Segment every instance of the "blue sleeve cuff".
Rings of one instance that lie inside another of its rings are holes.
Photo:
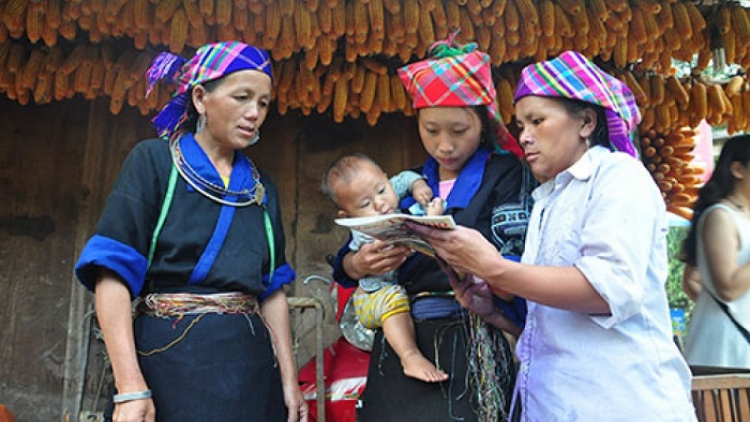
[[[526,319],[527,307],[526,300],[520,297],[514,297],[511,301],[506,301],[498,297],[494,296],[495,306],[509,319],[515,324],[520,327],[524,327]]]
[[[98,276],[98,268],[103,267],[116,273],[124,279],[133,297],[137,296],[141,291],[143,287],[148,264],[147,259],[133,247],[108,237],[94,235],[86,244],[75,267],[75,273],[80,282],[92,293]]]
[[[263,280],[264,285],[268,286],[264,292],[258,297],[260,302],[278,290],[280,290],[283,286],[291,283],[296,277],[296,273],[289,264],[284,264],[276,269],[273,273],[273,276],[269,284],[269,275],[264,275]]]

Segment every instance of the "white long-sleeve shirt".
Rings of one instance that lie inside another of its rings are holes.
[[[525,329],[517,344],[517,354],[521,362],[516,387],[524,406],[523,421],[694,421],[695,417],[690,398],[690,371],[673,340],[665,287],[668,269],[666,237],[667,221],[664,202],[653,180],[640,162],[625,154],[612,152],[602,147],[594,147],[570,168],[537,188],[533,193],[534,203],[522,263],[560,267],[576,266],[611,308],[611,316],[598,316],[548,307],[530,301]]]

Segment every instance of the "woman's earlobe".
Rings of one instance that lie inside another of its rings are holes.
[[[199,114],[203,113],[205,111],[205,107],[203,103],[206,92],[202,85],[198,85],[193,88],[192,93],[192,101],[194,106]]]

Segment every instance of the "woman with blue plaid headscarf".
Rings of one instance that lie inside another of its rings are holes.
[[[169,53],[158,54],[148,72],[149,89],[161,79],[175,86],[173,98],[152,121],[160,138],[139,142],[125,161],[92,238],[87,243],[76,266],[76,274],[82,284],[94,293],[97,316],[112,365],[116,391],[106,417],[117,422],[252,421],[306,421],[308,409],[299,389],[292,352],[288,309],[284,288],[296,275],[285,259],[285,242],[277,191],[272,181],[241,152],[259,140],[259,130],[269,110],[273,77],[267,52],[238,42],[224,42],[202,46],[189,61]],[[131,301],[135,312],[131,319]]]

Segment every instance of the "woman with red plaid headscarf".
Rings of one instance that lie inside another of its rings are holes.
[[[333,278],[344,284],[356,284],[356,280],[367,274],[378,274],[399,268],[399,282],[409,295],[418,345],[424,356],[449,375],[449,380],[437,383],[424,383],[405,376],[398,357],[379,332],[375,339],[367,383],[358,412],[360,422],[466,421],[498,421],[507,413],[515,373],[509,345],[501,330],[486,323],[479,317],[463,310],[454,297],[449,280],[435,259],[418,253],[411,255],[403,247],[389,248],[377,241],[354,252],[345,246],[339,251]],[[518,258],[522,252],[528,213],[531,178],[516,155],[521,150],[499,119],[495,104],[495,90],[492,80],[489,56],[475,49],[476,45],[456,46],[450,39],[433,46],[430,58],[403,67],[398,71],[416,110],[420,139],[430,158],[416,171],[424,176],[431,188],[445,201],[446,211],[459,224],[475,228],[505,256]],[[406,211],[414,203],[408,197],[399,206]],[[504,320],[506,329],[518,333],[518,326]]]

